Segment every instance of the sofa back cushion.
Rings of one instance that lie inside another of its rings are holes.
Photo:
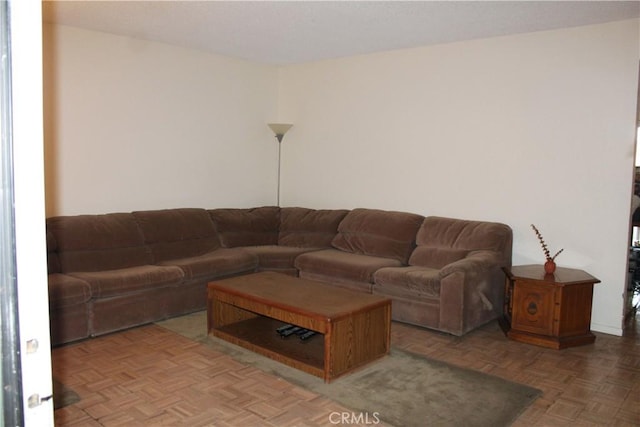
[[[425,218],[416,238],[417,247],[413,252],[409,260],[410,265],[434,268],[441,268],[446,265],[466,257],[469,252],[480,250],[487,250],[494,251],[500,254],[506,266],[511,264],[512,237],[512,230],[507,225],[493,222],[473,221],[432,216]]]
[[[218,249],[221,244],[213,223],[205,209],[193,208],[141,211],[133,212],[143,234],[145,242],[151,249],[155,263],[168,260],[186,258],[200,255]]]
[[[296,207],[280,208],[280,226],[278,238],[278,244],[284,246],[311,248],[326,248],[331,247],[331,243],[337,233],[338,227],[340,223],[348,213],[348,210],[318,210]]]
[[[332,241],[332,246],[343,251],[361,254],[395,259],[406,264],[411,253],[415,246],[416,234],[424,218],[420,215],[409,213],[358,208],[349,212],[341,222],[338,228],[338,233]]]
[[[61,268],[60,263],[57,252],[57,243],[55,237],[51,231],[47,230],[46,233],[47,259],[47,267],[48,274],[59,273],[61,272]]]
[[[111,213],[102,215],[86,215],[51,217],[46,220],[47,231],[51,233],[56,245],[59,265],[61,273],[85,271],[113,270],[152,263],[150,252],[145,245],[141,231],[134,217],[129,213]]]
[[[278,242],[278,234],[280,218],[280,207],[265,206],[267,207],[248,208],[244,209],[240,208],[216,209],[209,210],[210,215],[220,236],[223,246],[228,247],[270,245],[276,245]]]

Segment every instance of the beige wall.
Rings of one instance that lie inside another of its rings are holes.
[[[280,71],[280,114],[295,124],[283,143],[283,204],[346,209],[361,206],[410,211],[423,214],[502,221],[514,228],[514,264],[543,262],[543,253],[529,224],[537,224],[552,250],[564,248],[557,264],[585,269],[603,281],[597,285],[593,313],[593,329],[620,334],[622,321],[632,175],[638,72],[638,21],[632,21],[426,47],[285,67]]]
[[[251,206],[276,203],[277,144],[266,124],[276,116],[277,69],[178,47],[70,27],[44,25],[46,201],[47,216],[179,207]]]

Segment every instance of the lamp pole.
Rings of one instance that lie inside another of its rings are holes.
[[[277,180],[277,205],[279,208],[280,204],[280,199],[281,167],[281,144],[283,135],[276,135],[276,136],[278,140],[278,159]]]
[[[269,123],[268,125],[274,133],[276,138],[278,142],[278,154],[277,177],[277,206],[280,206],[280,187],[281,165],[281,143],[284,136],[289,129],[293,126],[292,124],[276,123]]]

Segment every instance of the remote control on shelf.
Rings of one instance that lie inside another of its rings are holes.
[[[279,335],[280,334],[286,330],[291,328],[295,326],[291,324],[287,324],[277,328],[276,331]]]
[[[314,331],[307,331],[307,332],[301,335],[300,334],[300,339],[304,341],[312,337],[318,333]]]
[[[282,338],[285,338],[295,333],[302,328],[295,326],[292,328],[290,328],[286,330],[280,334]]]

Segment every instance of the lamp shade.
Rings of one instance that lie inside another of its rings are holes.
[[[274,133],[278,138],[280,141],[284,135],[293,125],[292,124],[278,123],[269,123],[268,125]]]

